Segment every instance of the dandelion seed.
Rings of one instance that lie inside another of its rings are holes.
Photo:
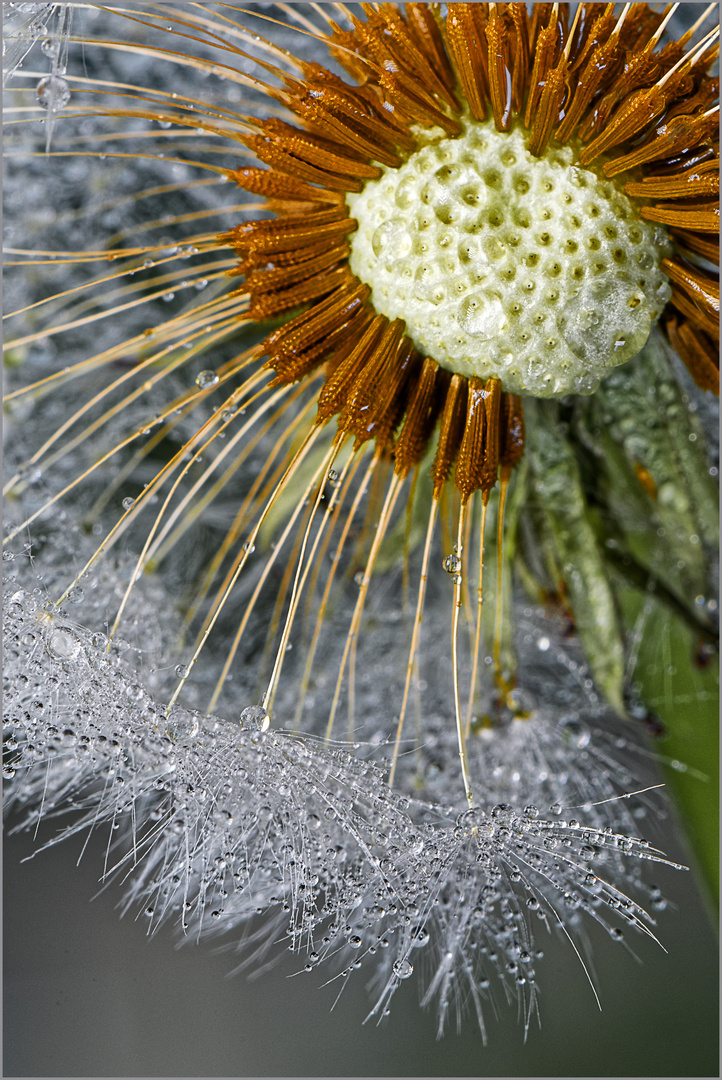
[[[642,4],[597,6],[450,4],[445,18],[428,5],[280,9],[326,48],[345,78],[277,42],[263,11],[258,33],[233,15],[148,6],[143,18],[113,14],[131,41],[190,69],[224,75],[224,92],[199,99],[177,82],[131,93],[53,68],[39,97],[55,127],[88,115],[79,135],[112,172],[100,206],[110,244],[53,259],[84,271],[55,297],[45,330],[31,326],[48,297],[24,300],[10,354],[22,370],[29,349],[71,341],[67,367],[43,363],[8,398],[18,436],[7,492],[18,504],[6,543],[49,529],[38,563],[56,610],[40,615],[23,560],[6,613],[11,678],[13,798],[31,822],[68,804],[85,811],[67,833],[127,822],[128,852],[108,858],[105,877],[127,877],[128,897],[151,921],[178,917],[184,933],[213,937],[265,914],[253,956],[264,957],[278,939],[344,977],[360,963],[375,969],[374,1017],[381,1018],[422,951],[433,957],[424,1002],[437,1002],[440,1031],[458,1002],[471,1001],[483,1034],[492,980],[520,1003],[525,1030],[537,1010],[532,911],[544,926],[578,937],[583,913],[616,937],[628,928],[653,937],[640,865],[665,858],[635,833],[635,819],[618,797],[637,788],[644,755],[610,717],[630,708],[629,662],[611,565],[625,568],[711,642],[708,553],[715,543],[714,491],[700,426],[684,403],[667,342],[678,351],[700,391],[717,390],[718,284],[710,269],[717,226],[716,32],[703,17],[677,42],[660,43],[669,16]],[[147,121],[164,175],[142,192],[152,210],[143,224],[124,219],[124,161],[147,158]],[[516,571],[558,610],[587,653],[524,616],[510,576]],[[168,603],[179,604],[181,656],[151,629]],[[644,508],[659,541],[647,550],[634,539],[622,502]],[[205,199],[218,180],[231,180],[251,198],[230,208]],[[624,540],[599,536],[593,513],[602,502]],[[33,397],[49,419],[30,432],[22,411]],[[34,702],[53,701],[56,723],[42,727]],[[143,594],[154,572],[164,581],[155,607]],[[58,213],[58,231],[77,222],[74,207]],[[435,608],[447,572],[443,627]],[[91,631],[67,614],[76,599]],[[77,524],[104,537],[88,548]]]

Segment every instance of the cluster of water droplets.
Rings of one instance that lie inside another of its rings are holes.
[[[50,148],[55,119],[60,111],[67,106],[71,98],[71,89],[66,77],[69,39],[72,19],[72,6],[67,4],[35,3],[8,3],[6,7],[7,22],[3,29],[3,86],[7,85],[20,69],[39,39],[40,50],[50,67],[49,73],[41,77],[36,86],[36,102],[45,113],[46,139],[46,150]]]
[[[8,2],[3,7],[3,86],[7,84],[18,69],[38,39],[45,36],[47,32],[47,22],[52,16],[56,5],[45,3]]]
[[[299,970],[322,970],[341,987],[356,968],[372,970],[376,1018],[387,1016],[393,993],[425,957],[424,1002],[437,1002],[440,1031],[452,1006],[472,1001],[483,1034],[488,1007],[502,995],[518,1000],[527,1026],[537,1005],[537,926],[576,935],[586,914],[619,940],[627,928],[650,934],[651,919],[641,904],[663,907],[663,898],[642,884],[639,865],[664,859],[648,842],[621,834],[609,823],[620,818],[614,805],[591,806],[592,795],[605,798],[631,776],[617,767],[607,741],[585,762],[596,733],[571,722],[556,725],[543,711],[533,719],[509,721],[473,744],[480,805],[462,813],[450,776],[458,779],[452,726],[430,723],[423,753],[434,759],[434,770],[423,771],[412,754],[400,768],[400,791],[388,788],[389,746],[367,744],[343,745],[271,729],[263,706],[247,705],[236,722],[161,703],[138,678],[130,649],[109,645],[106,635],[85,630],[69,614],[72,597],[63,608],[43,602],[43,590],[30,588],[23,559],[10,570],[5,602],[5,772],[9,804],[23,828],[72,810],[71,822],[50,842],[93,829],[109,832],[103,878],[124,880],[127,907],[144,911],[150,932],[170,919],[191,939],[235,933],[247,942],[240,968],[289,948],[299,956]],[[549,800],[559,794],[587,804],[573,811]],[[522,781],[502,771],[509,760],[523,773]]]

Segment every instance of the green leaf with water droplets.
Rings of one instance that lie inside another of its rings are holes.
[[[593,459],[587,470],[597,501],[606,511],[600,523],[610,550],[622,547],[639,565],[647,568],[690,610],[698,594],[707,594],[710,551],[719,544],[717,486],[710,474],[703,433],[676,378],[670,362],[669,349],[661,335],[656,331],[641,354],[632,362],[612,373],[589,402],[578,410],[575,432]]]
[[[567,427],[559,421],[558,406],[528,400],[525,404],[528,437],[527,450],[530,467],[530,500],[538,523],[548,570],[569,604],[579,636],[597,684],[609,701],[620,713],[624,713],[624,653],[621,629],[605,562],[591,518],[574,451],[567,437]]]
[[[716,479],[710,473],[704,433],[693,411],[693,403],[678,382],[669,345],[656,329],[639,357],[612,373],[590,400],[577,405],[573,426],[593,517],[606,560],[609,577],[626,632],[627,683],[649,711],[661,720],[664,732],[657,744],[669,784],[711,897],[718,898],[718,679],[716,665],[716,631],[707,601],[714,588],[710,578],[719,536],[719,503]]]

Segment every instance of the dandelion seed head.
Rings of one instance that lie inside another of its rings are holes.
[[[66,262],[54,269],[69,306],[37,336],[27,311],[11,378],[50,380],[10,401],[14,481],[6,601],[6,779],[23,827],[57,817],[60,838],[100,830],[108,837],[103,878],[123,882],[126,908],[145,913],[150,934],[167,919],[189,940],[210,937],[237,953],[238,970],[260,967],[285,950],[341,987],[360,968],[372,978],[371,1018],[383,1020],[401,983],[421,978],[423,1003],[435,1005],[440,1029],[471,1005],[483,1034],[498,999],[516,1000],[525,1029],[537,1012],[538,929],[555,931],[585,950],[585,922],[597,921],[614,941],[629,930],[648,935],[665,898],[643,872],[665,858],[636,832],[648,805],[648,752],[605,702],[626,709],[625,646],[592,518],[615,480],[608,461],[653,502],[664,570],[676,595],[710,596],[705,554],[715,540],[696,440],[655,328],[636,362],[616,369],[586,406],[531,402],[528,456],[520,393],[590,392],[606,369],[636,352],[670,294],[678,314],[663,325],[700,386],[710,389],[711,277],[679,257],[679,231],[702,252],[714,209],[706,201],[690,226],[678,190],[626,156],[673,154],[680,128],[656,130],[654,117],[612,143],[606,119],[621,103],[610,80],[590,102],[578,70],[591,30],[614,55],[616,15],[604,9],[572,36],[565,6],[522,17],[515,7],[450,4],[444,29],[424,4],[342,18],[325,42],[354,85],[235,23],[228,50],[243,48],[221,85],[204,79],[218,47],[195,8],[183,8],[196,37],[180,53],[201,89],[160,74],[141,104],[125,99],[128,80],[146,86],[144,20],[127,20],[142,46],[129,76],[115,52],[102,72],[120,98],[95,97],[45,49],[51,75],[92,102],[74,134],[102,160],[94,225],[114,238],[110,248],[78,256],[77,287]],[[79,245],[74,195],[87,181],[83,159],[69,157],[51,209],[34,162],[21,182],[33,205],[27,230],[70,250]],[[710,165],[708,57],[669,98],[684,107],[692,94],[695,150]],[[519,46],[509,102],[494,72],[468,65],[464,42],[482,30],[491,51]],[[546,606],[530,611],[504,557],[505,504],[509,535]],[[573,107],[563,117],[551,99],[555,79],[526,61],[564,68],[572,52]],[[48,82],[49,100],[32,105],[57,140],[72,111]],[[218,180],[234,179],[255,201],[228,208],[218,200]],[[642,42],[662,17],[640,4],[627,17]],[[588,303],[594,272],[574,262],[581,251],[606,261],[602,287]],[[87,300],[85,263],[95,258],[100,299]],[[560,367],[536,363],[552,337]],[[160,56],[173,60],[161,7]],[[249,55],[257,50],[281,66],[272,74]],[[107,140],[109,105],[123,156]],[[242,141],[268,168],[249,166]],[[692,184],[708,199],[703,173]]]
[[[498,133],[492,119],[480,123],[467,115],[458,136],[419,131],[417,148],[399,168],[382,167],[382,176],[345,198],[358,227],[351,239],[350,266],[356,275],[371,286],[373,307],[391,319],[402,317],[416,347],[450,370],[468,376],[499,377],[508,393],[549,397],[569,393],[592,393],[609,369],[637,355],[672,293],[659,264],[673,249],[657,228],[643,220],[621,189],[577,164],[571,147],[555,147],[537,159],[526,149],[530,136],[521,129]]]

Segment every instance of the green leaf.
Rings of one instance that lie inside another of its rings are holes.
[[[526,402],[528,436],[527,451],[532,482],[531,495],[537,517],[542,519],[542,542],[545,548],[546,560],[553,578],[561,577],[566,598],[573,613],[576,629],[597,683],[613,707],[624,715],[624,652],[621,630],[606,566],[589,511],[574,451],[567,438],[566,426],[555,420],[553,408],[546,404],[541,408],[537,402]]]
[[[654,746],[661,756],[666,781],[673,796],[698,863],[697,868],[706,886],[708,898],[716,905],[719,899],[719,757],[718,670],[713,656],[706,666],[699,666],[707,657],[695,632],[655,597],[635,589],[622,586],[618,593],[626,625],[630,628],[633,653],[637,654],[632,673],[633,681],[646,707],[662,720],[664,732]]]
[[[583,445],[594,455],[594,463],[586,466],[596,501],[605,507],[608,538],[614,545],[622,532],[626,548],[640,565],[648,567],[685,604],[693,608],[696,595],[708,592],[709,557],[705,547],[716,549],[719,541],[717,485],[709,470],[704,435],[679,385],[670,364],[668,345],[656,331],[641,354],[631,363],[612,373],[585,407],[579,411],[576,430]]]

